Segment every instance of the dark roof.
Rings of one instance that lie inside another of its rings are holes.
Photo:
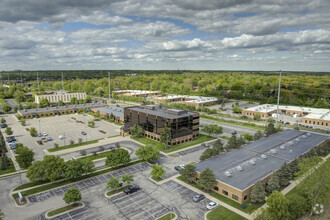
[[[124,118],[124,108],[120,107],[110,106],[105,107],[93,108],[93,109],[98,111],[101,112],[105,113],[109,115],[113,114],[115,117]]]
[[[75,109],[86,108],[99,107],[107,105],[103,103],[84,103],[86,104],[69,105],[63,106],[49,107],[43,108],[31,109],[27,109],[19,110],[18,112],[22,114],[22,115],[27,114],[34,113],[38,113],[54,111],[64,110],[68,109],[72,109],[77,108]]]
[[[241,148],[222,155],[205,160],[196,164],[196,171],[201,172],[207,167],[213,170],[217,180],[236,188],[240,190],[243,190],[253,185],[258,181],[264,178],[281,167],[283,163],[287,163],[302,155],[315,146],[316,146],[329,138],[326,136],[294,130],[286,130],[246,145]],[[235,167],[239,165],[244,168],[242,171],[238,171]],[[226,171],[231,171],[231,176],[224,175]],[[262,154],[267,156],[266,160],[261,158]],[[248,161],[252,160],[256,161],[254,165]],[[285,148],[281,150],[280,146],[285,146]]]
[[[183,110],[167,108],[168,107],[162,107],[154,105],[143,105],[139,106],[128,107],[125,109],[129,109],[140,112],[147,113],[147,114],[159,116],[164,118],[173,119],[181,118],[194,115],[195,114],[197,114],[197,112]]]

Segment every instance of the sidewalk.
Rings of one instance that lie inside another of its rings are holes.
[[[174,151],[168,153],[164,152],[161,151],[161,153],[168,157],[170,157],[171,154],[173,154],[183,151],[193,148],[200,146],[202,143],[207,144],[205,143],[209,143],[217,140],[215,139],[212,140],[204,142],[188,147]]]
[[[168,178],[182,185],[199,194],[204,194],[206,198],[210,199],[212,201],[218,202],[217,203],[235,213],[240,215],[245,218],[250,220],[254,219],[252,216],[237,209],[217,199],[202,191],[184,182],[177,179],[177,177],[180,175],[176,175],[170,178]]]

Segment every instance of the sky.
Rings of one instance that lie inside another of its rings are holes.
[[[165,69],[196,70],[254,70],[275,71],[279,70],[290,71],[323,71],[330,72],[330,0],[324,0],[52,0],[0,0],[0,70],[67,70],[106,69],[159,70]]]

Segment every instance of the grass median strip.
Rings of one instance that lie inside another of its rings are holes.
[[[165,215],[157,219],[158,220],[171,220],[177,217],[175,213],[171,212],[169,213],[168,213]]]
[[[200,134],[199,137],[189,142],[175,146],[168,146],[169,149],[164,149],[165,147],[165,145],[161,143],[144,137],[143,138],[133,139],[145,145],[150,144],[157,146],[162,152],[168,153],[172,152],[186,148],[199,144],[216,139],[216,138],[207,136],[202,134]]]
[[[124,191],[125,189],[130,187],[132,185],[128,185],[121,187],[121,188],[109,191],[105,194],[108,196],[111,196]]]
[[[248,122],[243,122],[232,120],[228,120],[219,118],[206,115],[202,114],[201,113],[200,117],[206,119],[222,123],[225,123],[240,126],[255,129],[263,131],[266,129],[266,126],[258,125],[254,123]]]
[[[265,203],[256,204],[252,204],[250,200],[249,200],[245,202],[246,206],[246,208],[242,208],[240,204],[230,199],[215,192],[211,191],[210,193],[207,193],[211,196],[233,207],[239,210],[248,214],[250,214],[257,209],[263,205]],[[204,191],[195,183],[191,184],[188,185],[190,185],[202,191]],[[182,177],[183,176],[180,176],[176,178],[179,180],[185,182]]]
[[[75,204],[65,206],[51,211],[47,213],[47,216],[50,217],[63,213],[69,211],[78,207],[80,207],[84,204],[80,203],[73,203]]]
[[[113,168],[110,168],[99,171],[89,174],[83,176],[77,179],[73,180],[64,180],[53,183],[49,183],[49,184],[38,187],[24,191],[22,193],[23,196],[29,196],[35,194],[52,189],[62,186],[66,185],[79,181],[93,177],[99,175],[112,171],[120,169],[125,167],[130,166],[143,162],[142,160],[138,160],[133,162],[132,162],[125,166],[124,165]],[[14,189],[14,191],[21,189],[25,189],[31,187],[32,187],[33,183],[28,183]],[[14,193],[16,194],[12,194],[12,195],[14,199],[18,198],[18,193]],[[40,185],[41,183],[37,184]]]
[[[12,161],[9,157],[8,160],[10,161],[10,165],[4,170],[0,170],[0,175],[8,174],[11,173],[16,172],[16,170]],[[0,161],[0,167],[2,162],[3,161]],[[1,156],[0,159],[2,159]]]
[[[207,220],[219,220],[217,219],[226,220],[244,220],[245,218],[237,214],[222,206],[218,207],[217,207],[206,215]]]
[[[69,145],[64,146],[60,147],[57,147],[48,149],[48,152],[54,152],[63,150],[73,148],[82,146],[91,144],[98,143],[99,140],[102,140],[100,139],[96,139],[98,140],[93,140],[85,142]]]

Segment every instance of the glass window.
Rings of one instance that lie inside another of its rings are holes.
[[[244,201],[247,200],[247,196],[248,195],[244,196]]]
[[[217,191],[219,191],[219,188],[216,186],[214,186],[213,189]]]
[[[235,200],[238,200],[238,196],[234,194],[232,194],[232,198]]]
[[[227,196],[228,196],[228,192],[226,190],[222,190],[222,193]]]

